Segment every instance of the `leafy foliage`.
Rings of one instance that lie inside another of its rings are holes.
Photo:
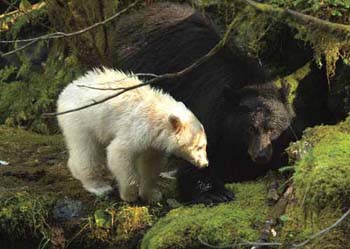
[[[48,133],[54,131],[53,119],[44,119],[41,115],[46,112],[51,112],[55,111],[55,104],[58,94],[68,82],[77,77],[79,73],[79,68],[76,63],[76,59],[72,56],[65,58],[62,55],[57,57],[53,56],[46,61],[43,71],[34,71],[30,62],[26,56],[19,56],[22,63],[21,67],[8,66],[0,70],[0,123],[5,123],[11,126],[22,126],[27,127],[42,133]]]
[[[13,40],[17,38],[26,36],[25,28],[37,26],[46,27],[45,24],[47,17],[47,7],[43,4],[40,5],[40,8],[32,8],[32,5],[27,1],[21,0],[18,7],[15,7],[15,11],[11,13],[5,14],[0,17],[0,27],[1,35],[3,35],[8,39],[13,39]],[[15,6],[18,1],[8,1]],[[6,33],[3,31],[8,31]]]
[[[67,33],[77,31],[90,26],[106,19],[122,9],[124,5],[115,0],[101,0],[97,1],[93,0],[78,0],[60,1],[50,0],[48,3],[48,13],[50,22],[56,29]],[[113,27],[111,23],[95,28],[89,31],[73,37],[66,39],[62,42],[66,42],[67,46],[71,48],[72,52],[76,54],[81,64],[91,67],[103,65],[108,66],[114,65],[112,61],[107,61],[107,54],[111,54],[114,45],[110,44],[114,36]],[[57,15],[57,11],[59,11],[60,15]]]

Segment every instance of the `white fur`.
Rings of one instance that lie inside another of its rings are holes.
[[[206,144],[206,137],[202,126],[195,116],[181,102],[177,102],[169,95],[159,90],[155,90],[148,86],[144,86],[125,93],[106,102],[78,111],[58,116],[59,124],[63,132],[69,152],[68,166],[73,176],[81,181],[85,189],[97,195],[102,195],[112,189],[108,182],[104,182],[99,174],[104,163],[107,154],[107,166],[118,182],[121,199],[130,202],[136,201],[138,195],[143,199],[149,202],[159,201],[162,195],[156,188],[157,178],[165,163],[165,153],[173,153],[202,167],[208,164],[205,148]],[[57,104],[57,111],[62,112],[83,106],[94,102],[116,93],[116,90],[100,90],[84,88],[78,85],[102,88],[113,88],[133,86],[142,83],[136,76],[111,69],[102,68],[102,70],[96,69],[68,85],[60,95]],[[169,115],[174,115],[180,119],[183,127],[179,133],[175,132],[169,121]],[[197,144],[201,142],[201,150],[193,151]],[[200,138],[194,142],[194,135]]]

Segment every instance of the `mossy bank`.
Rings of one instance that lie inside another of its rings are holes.
[[[285,221],[280,236],[285,241],[302,241],[309,238],[312,235],[330,226],[341,217],[344,212],[349,208],[349,202],[350,194],[349,189],[350,179],[349,175],[350,167],[350,118],[334,126],[320,126],[312,128],[306,130],[302,139],[289,147],[288,152],[291,158],[296,160],[294,178],[295,196],[288,206],[285,216]],[[350,222],[348,218],[339,225],[324,236],[316,239],[306,246],[306,248],[350,248],[349,237]]]

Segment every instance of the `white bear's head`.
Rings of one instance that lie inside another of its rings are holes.
[[[208,166],[208,162],[206,149],[207,145],[207,140],[205,132],[203,126],[197,118],[190,112],[185,116],[179,116],[172,114],[169,115],[168,120],[171,128],[172,136],[171,142],[172,144],[172,153],[177,156],[187,161],[200,168]]]

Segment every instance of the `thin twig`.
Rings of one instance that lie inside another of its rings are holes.
[[[0,58],[1,57],[9,56],[10,55],[18,52],[25,49],[26,48],[37,42],[37,40],[34,40],[30,42],[25,45],[22,46],[16,49],[9,51],[10,52],[0,54]]]
[[[277,203],[274,206],[268,215],[266,220],[262,226],[260,237],[258,241],[260,244],[260,242],[264,243],[269,241],[273,227],[276,226],[278,220],[281,215],[285,213],[285,210],[293,194],[293,185],[290,185],[279,199]],[[254,245],[254,249],[259,249],[266,245]]]
[[[95,90],[107,91],[111,91],[126,90],[126,87],[109,88],[104,88],[94,87],[86,85],[77,85],[77,87],[90,89]],[[113,83],[112,81],[111,83]]]
[[[25,42],[29,42],[29,43],[9,52],[1,54],[0,57],[4,57],[22,50],[26,48],[32,44],[37,42],[41,40],[57,39],[66,37],[70,37],[82,34],[95,28],[105,24],[113,20],[119,16],[124,13],[137,4],[140,0],[136,1],[117,13],[106,19],[100,22],[98,22],[84,29],[69,33],[59,32],[57,32],[40,36],[34,38],[22,39],[14,40],[0,41],[0,43],[12,43]]]
[[[66,244],[64,248],[68,248],[69,246],[74,240],[75,239],[85,230],[89,227],[89,223],[85,224],[68,242],[67,245]]]
[[[310,241],[316,239],[314,238],[320,237],[327,233],[331,230],[337,226],[342,222],[349,216],[350,212],[350,207],[337,221],[330,226],[326,228],[311,236],[310,237],[310,238],[301,243],[293,245],[292,249],[296,248],[300,248],[304,246],[310,242]]]
[[[160,77],[159,75],[148,73],[135,73],[137,74],[132,74],[128,76],[118,80],[103,82],[99,82],[99,84],[107,84],[116,83],[125,80],[129,78],[131,78],[135,76],[147,76],[156,78]],[[104,88],[94,87],[86,85],[77,85],[77,87],[86,88],[96,90],[105,90],[103,91],[110,90],[125,90],[125,87],[111,88]]]
[[[56,116],[65,114],[85,109],[92,106],[100,104],[118,96],[128,91],[141,87],[148,85],[155,84],[159,84],[164,82],[164,80],[170,79],[182,76],[190,72],[201,65],[207,61],[221,49],[226,43],[235,23],[235,20],[233,20],[227,29],[222,39],[206,54],[193,63],[191,65],[180,71],[175,73],[168,73],[160,75],[155,78],[133,86],[127,87],[119,92],[106,97],[98,101],[91,100],[94,102],[89,104],[73,109],[57,113],[44,113],[43,116]]]

